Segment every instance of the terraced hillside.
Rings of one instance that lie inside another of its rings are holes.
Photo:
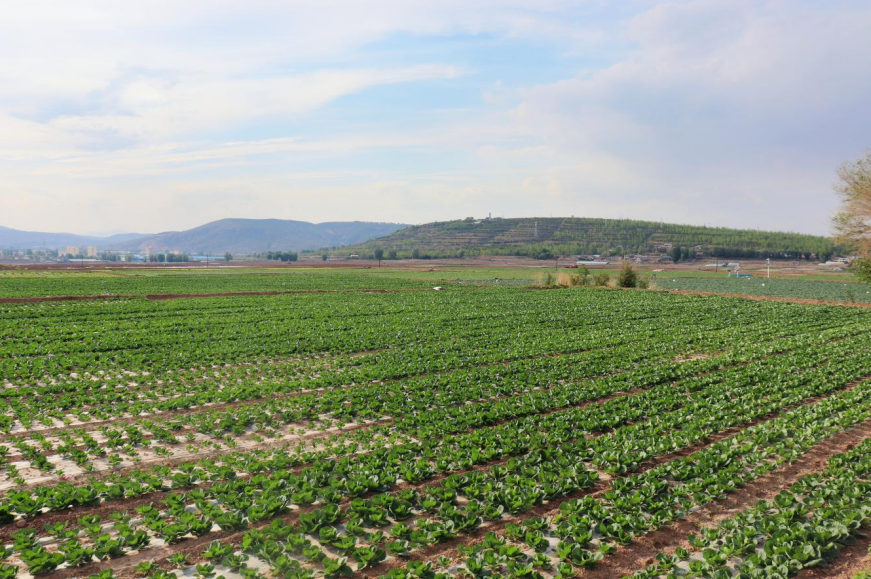
[[[871,310],[582,287],[551,291],[452,285],[440,291],[408,291],[405,282],[373,294],[363,277],[346,292],[148,301],[144,296],[87,301],[0,304],[0,529],[2,577],[300,577],[576,577],[791,576],[811,568],[824,577],[823,561],[850,566],[867,550],[871,492]]]
[[[609,254],[666,252],[674,246],[699,249],[701,253],[726,257],[792,257],[828,254],[833,251],[832,243],[826,238],[801,234],[682,225],[643,221],[579,218],[522,218],[448,221],[409,227],[387,236],[362,244],[340,249],[337,253],[369,255],[377,248],[396,251],[398,257],[411,257],[415,249],[418,256],[453,257],[460,252],[468,256],[484,254],[536,256],[547,250],[561,254]]]

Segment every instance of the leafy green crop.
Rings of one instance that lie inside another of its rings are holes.
[[[606,564],[617,549],[632,549],[636,537],[672,523],[703,504],[737,492],[747,483],[798,459],[824,440],[871,417],[871,312],[859,309],[582,288],[548,291],[457,285],[441,292],[321,293],[160,301],[141,299],[0,305],[0,473],[0,530],[7,538],[0,574],[110,571],[138,552],[137,572],[163,578],[174,567],[194,576],[341,577],[361,573],[405,578],[468,574],[492,577],[569,577],[581,569]],[[789,570],[827,560],[853,533],[856,519],[847,517],[780,535],[743,564],[770,571],[772,560]],[[724,548],[711,534],[693,540],[699,549],[658,558],[658,572],[712,574],[724,569],[759,536],[744,534]],[[775,499],[771,508],[807,516],[833,509],[828,494],[796,501],[796,488]],[[846,500],[865,501],[866,484],[845,486],[832,487]],[[362,272],[352,286],[387,279]]]

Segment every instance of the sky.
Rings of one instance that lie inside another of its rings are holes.
[[[866,0],[322,0],[217,0],[81,1],[7,0],[0,15],[0,225],[19,229],[96,234],[181,230],[224,217],[279,218],[318,222],[356,220],[414,223],[485,216],[573,216],[627,218],[826,234],[838,201],[832,191],[838,166],[871,149],[871,3]]]

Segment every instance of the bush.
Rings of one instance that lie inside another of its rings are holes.
[[[637,282],[636,287],[640,289],[649,289],[650,285],[650,283],[649,279],[639,279]]]
[[[637,274],[629,261],[624,261],[618,278],[618,286],[622,288],[633,288],[637,286],[638,280]]]
[[[611,279],[609,275],[605,273],[599,273],[594,276],[593,281],[593,285],[598,286],[604,287],[609,285]]]
[[[557,285],[564,287],[574,287],[584,285],[580,276],[574,274],[562,272],[557,275]]]

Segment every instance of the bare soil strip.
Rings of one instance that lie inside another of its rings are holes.
[[[666,527],[639,538],[602,561],[596,568],[581,571],[578,576],[584,579],[609,579],[628,575],[655,562],[654,557],[661,551],[672,555],[677,546],[693,550],[687,541],[688,534],[699,533],[702,527],[714,527],[718,523],[752,506],[758,501],[769,500],[803,476],[823,470],[831,456],[849,451],[871,436],[871,418],[840,433],[817,445],[796,461],[746,485],[730,495],[701,507],[686,517]],[[820,575],[801,575],[808,577],[830,577],[832,568],[827,570],[819,569]],[[867,555],[867,548],[858,553]]]

